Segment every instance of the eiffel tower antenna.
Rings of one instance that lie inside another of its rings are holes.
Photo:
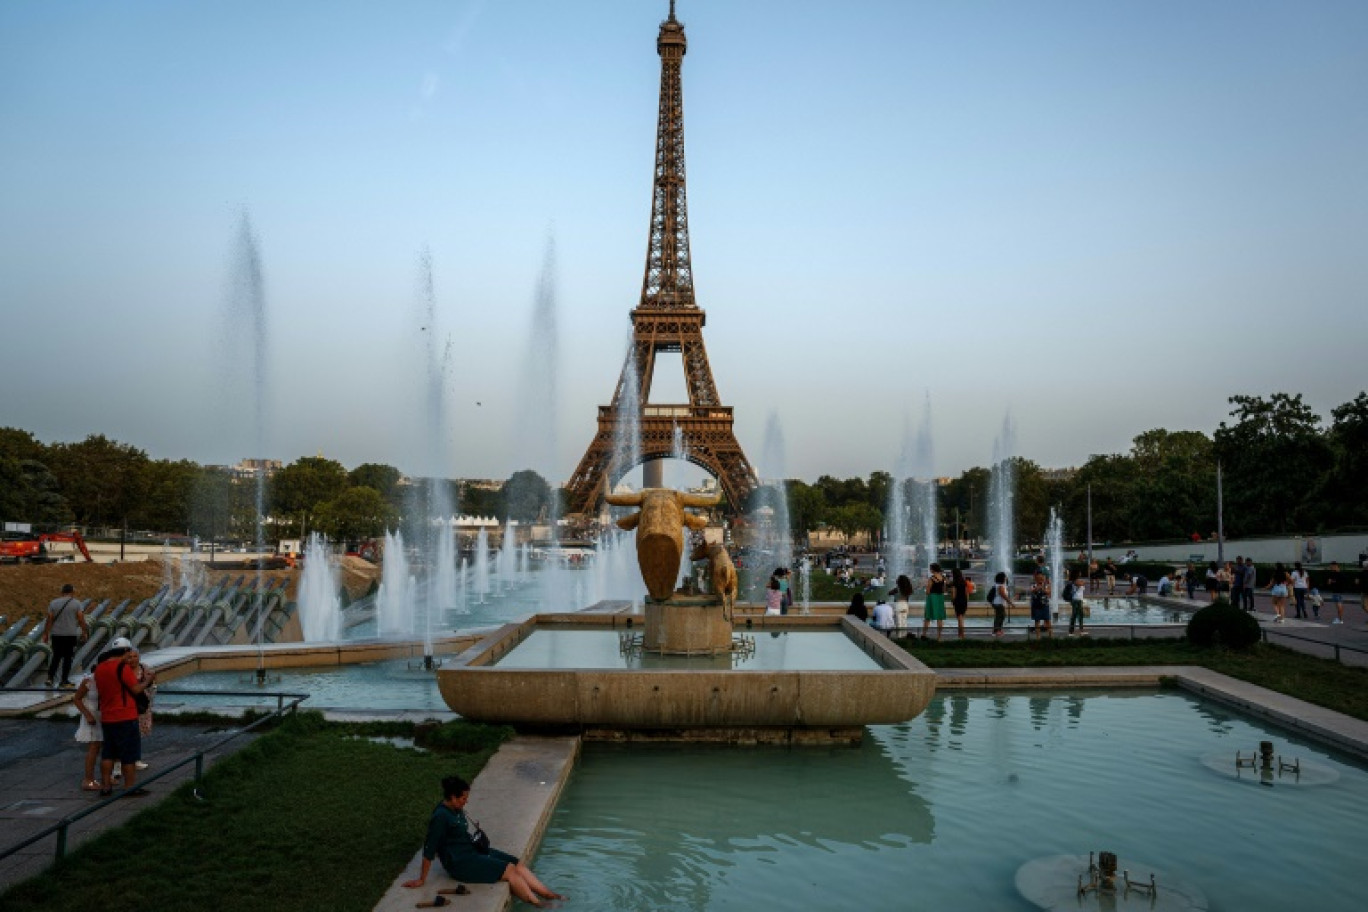
[[[758,481],[734,434],[732,409],[720,403],[702,337],[706,313],[696,305],[688,233],[681,68],[687,45],[683,24],[675,18],[675,2],[671,0],[668,19],[660,24],[656,48],[662,62],[651,215],[645,267],[639,304],[630,314],[633,325],[632,344],[610,405],[599,407],[598,430],[568,484],[571,511],[591,513],[621,476],[634,467],[625,453],[615,452],[615,433],[624,403],[635,402],[640,410],[640,459],[646,466],[646,486],[660,486],[659,460],[674,456],[675,428],[679,429],[687,459],[716,476],[732,510],[740,510]],[[648,405],[656,358],[659,352],[680,352],[689,402],[685,405]],[[624,388],[634,376],[640,380],[639,395]]]

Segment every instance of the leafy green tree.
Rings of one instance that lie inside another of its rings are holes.
[[[1233,425],[1222,422],[1214,436],[1215,454],[1223,466],[1226,526],[1227,534],[1284,534],[1300,529],[1317,529],[1321,518],[1313,494],[1321,488],[1321,478],[1333,465],[1332,447],[1320,428],[1321,420],[1302,400],[1301,394],[1276,393],[1268,398],[1238,395],[1231,397]]]
[[[1016,541],[1023,544],[1042,542],[1049,519],[1050,497],[1049,487],[1038,465],[1032,461],[1021,457],[1014,457],[1015,484],[1015,511]]]
[[[148,462],[144,468],[143,497],[128,518],[131,525],[157,532],[188,532],[192,493],[202,471],[199,465],[189,460],[159,460]]]
[[[348,473],[349,484],[356,487],[367,487],[379,492],[387,501],[397,505],[401,496],[399,485],[402,475],[398,468],[384,464],[366,463],[358,466]]]
[[[331,500],[318,505],[315,512],[314,526],[335,541],[351,541],[380,537],[388,529],[398,524],[399,511],[377,490],[364,486],[355,486],[347,489]]]
[[[1132,540],[1130,511],[1135,499],[1135,463],[1131,457],[1119,454],[1093,455],[1074,475],[1061,499],[1066,527],[1070,532],[1070,539],[1086,542],[1088,527],[1088,498],[1091,491],[1093,542],[1098,543]]]
[[[497,516],[502,512],[503,494],[502,486],[498,489],[491,489],[466,482],[460,485],[460,509],[463,513],[474,516]]]
[[[872,539],[877,536],[882,528],[884,519],[882,511],[866,503],[853,502],[828,511],[828,523],[839,531],[848,543],[853,537],[866,532]]]
[[[36,460],[42,462],[46,455],[46,447],[31,433],[21,429],[3,426],[0,430],[0,458],[7,457],[19,460]]]
[[[790,480],[787,485],[788,491],[790,526],[792,540],[796,542],[805,542],[809,532],[825,521],[825,515],[827,508],[825,497],[821,489],[798,480]]]
[[[270,480],[270,513],[280,522],[276,530],[283,534],[303,535],[312,525],[313,517],[319,505],[340,495],[348,486],[347,472],[339,462],[321,457],[304,457],[278,470]]]
[[[140,449],[108,439],[102,435],[91,435],[79,443],[58,444],[48,448],[46,463],[58,481],[77,522],[84,525],[119,525],[135,514],[146,494],[148,456]]]
[[[948,518],[953,518],[956,509],[960,512],[961,535],[967,538],[982,538],[986,536],[987,507],[991,473],[988,468],[975,467],[965,471],[940,489],[940,500],[944,515]]]
[[[1204,536],[1216,527],[1216,470],[1213,446],[1210,438],[1199,432],[1155,429],[1134,437],[1132,452],[1134,478],[1130,501],[1130,530],[1132,539],[1185,538],[1194,532]]]
[[[1337,524],[1356,526],[1368,524],[1368,393],[1360,392],[1354,399],[1332,410],[1332,424],[1329,430],[1328,439],[1332,454],[1332,467],[1325,477],[1320,501],[1325,504],[1328,518]]]
[[[551,489],[543,477],[533,470],[525,469],[514,473],[504,484],[501,491],[501,498],[503,507],[502,518],[510,518],[520,523],[533,522],[550,504]]]
[[[883,510],[887,508],[893,481],[891,474],[885,471],[874,471],[870,476],[866,485],[866,500],[869,504],[877,509]]]
[[[26,522],[41,527],[65,525],[71,521],[72,514],[60,491],[59,483],[44,463],[33,459],[19,459],[0,455],[0,521]]]

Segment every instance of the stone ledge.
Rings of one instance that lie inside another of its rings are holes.
[[[551,815],[579,754],[580,738],[517,736],[503,745],[474,780],[467,815],[489,833],[495,847],[530,862],[535,854]],[[457,884],[434,859],[425,886],[417,890],[402,887],[404,881],[417,877],[421,869],[422,856],[421,847],[374,907],[375,912],[408,912],[420,901],[432,901],[438,889],[453,889]],[[450,899],[463,912],[500,912],[507,907],[512,897],[506,884],[466,884],[471,894]],[[433,805],[441,798],[439,783],[433,782]],[[425,832],[426,819],[414,822],[414,832]]]

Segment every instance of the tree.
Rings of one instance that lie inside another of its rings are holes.
[[[46,454],[46,447],[31,433],[21,429],[3,426],[0,430],[0,458],[8,457],[17,460],[32,460],[43,461]]]
[[[1360,392],[1356,398],[1333,409],[1331,414],[1333,421],[1328,434],[1328,440],[1332,456],[1332,466],[1325,479],[1319,500],[1326,505],[1329,519],[1340,524],[1358,526],[1368,524],[1368,393]]]
[[[277,471],[270,481],[270,512],[280,521],[280,532],[303,535],[311,524],[312,518],[319,505],[340,495],[348,485],[347,472],[339,462],[320,457],[304,457]]]
[[[149,461],[145,453],[137,448],[111,440],[102,435],[90,435],[81,443],[57,444],[48,449],[47,464],[58,481],[77,522],[86,525],[119,525],[135,513],[146,494],[146,467]]]
[[[316,527],[335,541],[353,541],[382,536],[388,528],[397,524],[399,516],[398,510],[377,490],[364,486],[355,486],[347,489],[333,499],[317,505],[314,521]]]
[[[806,541],[808,533],[824,521],[827,508],[825,497],[821,489],[798,480],[792,480],[787,483],[788,490],[789,512],[791,536],[794,541]]]
[[[1156,429],[1139,435],[1133,440],[1132,457],[1134,475],[1130,504],[1130,529],[1132,538],[1142,539],[1185,538],[1195,532],[1203,535],[1216,527],[1216,475],[1213,445],[1207,436],[1199,432]]]
[[[399,486],[402,474],[397,468],[386,464],[366,463],[358,466],[348,473],[349,484],[356,487],[368,487],[378,492],[390,503],[398,505],[400,495]]]
[[[69,524],[73,515],[60,492],[60,484],[44,463],[33,459],[17,459],[0,455],[0,520],[30,523],[39,526],[57,526]]]
[[[1130,511],[1135,499],[1135,466],[1133,458],[1119,454],[1093,455],[1074,475],[1062,499],[1066,528],[1075,541],[1086,541],[1088,529],[1088,497],[1091,489],[1093,542],[1131,541]]]
[[[510,518],[521,523],[534,522],[550,503],[550,488],[545,479],[533,470],[526,469],[514,473],[504,484],[501,491],[504,518]]]
[[[140,528],[161,532],[188,532],[192,493],[202,471],[198,464],[188,460],[159,460],[149,462],[144,466],[143,497],[129,516],[129,522]]]
[[[940,489],[940,501],[947,516],[952,516],[955,510],[959,510],[961,525],[961,534],[968,538],[984,538],[987,533],[987,506],[991,475],[991,470],[981,467],[976,467],[967,470]]]
[[[1042,542],[1049,519],[1050,491],[1039,466],[1032,461],[1021,457],[1014,457],[1016,542],[1023,543]]]
[[[1320,487],[1320,479],[1334,464],[1330,443],[1320,429],[1321,419],[1302,400],[1302,396],[1277,393],[1268,398],[1238,395],[1229,398],[1234,425],[1222,422],[1214,436],[1214,450],[1224,469],[1224,498],[1228,529],[1238,530],[1238,534],[1288,533],[1300,528],[1315,528],[1320,520],[1313,495]]]

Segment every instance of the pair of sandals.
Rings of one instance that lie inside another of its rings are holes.
[[[444,894],[465,895],[470,893],[469,889],[463,884],[458,884],[455,888],[440,889],[436,891],[437,894],[432,901],[420,902],[416,903],[416,908],[424,908],[443,907],[451,903]]]

